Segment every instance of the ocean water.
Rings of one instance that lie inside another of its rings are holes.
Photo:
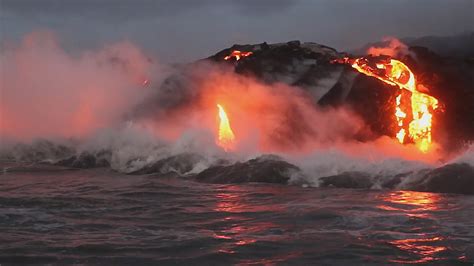
[[[0,175],[0,264],[62,264],[165,265],[169,264],[200,265],[232,264],[243,265],[277,264],[322,265],[379,265],[402,264],[472,265],[474,252],[474,196],[385,190],[363,190],[332,188],[309,188],[287,185],[257,183],[220,185],[200,183],[169,175],[152,175],[130,176],[107,169],[85,170],[57,170],[6,172]]]

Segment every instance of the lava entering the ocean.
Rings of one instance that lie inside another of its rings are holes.
[[[230,123],[227,115],[223,107],[219,104],[217,104],[219,120],[218,137],[218,139],[217,144],[223,148],[226,151],[233,149],[234,146],[235,136],[230,125]]]
[[[438,99],[419,91],[421,84],[417,84],[416,79],[413,73],[403,62],[391,58],[387,56],[370,56],[352,59],[346,57],[342,59],[335,60],[334,62],[348,64],[361,73],[378,79],[393,86],[397,86],[401,89],[405,89],[411,93],[409,104],[407,104],[403,101],[404,93],[400,92],[396,99],[396,104],[395,115],[399,129],[396,136],[400,143],[406,143],[406,131],[415,144],[423,152],[427,152],[432,142],[432,111],[438,108]],[[410,108],[412,112],[412,119],[409,123],[405,123],[405,118],[407,118],[407,112]]]
[[[224,60],[229,60],[233,58],[237,61],[244,57],[247,57],[253,54],[253,52],[242,52],[238,50],[233,50],[231,54],[227,56],[224,57]]]

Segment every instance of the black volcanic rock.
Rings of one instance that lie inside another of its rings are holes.
[[[468,164],[463,163],[461,164],[451,164],[435,169],[424,175],[420,178],[406,185],[406,188],[417,191],[428,192],[447,193],[470,194],[474,194],[474,167]]]
[[[324,95],[319,99],[318,104],[322,106],[338,106],[344,103],[352,89],[355,80],[359,75],[359,73],[354,71],[351,67],[346,66],[341,74],[339,78],[332,88]]]
[[[352,107],[353,110],[364,120],[370,131],[376,133],[371,137],[376,138],[381,135],[394,136],[396,131],[395,124],[396,126],[396,119],[394,115],[396,106],[395,104],[396,98],[400,91],[397,87],[388,85],[377,79],[363,75],[359,75],[355,79],[351,89],[346,98],[344,103]],[[371,136],[365,136],[370,139]]]
[[[371,178],[368,174],[360,172],[346,172],[338,175],[324,177],[320,178],[320,186],[323,187],[351,188],[367,189],[371,187],[373,182],[372,183]]]
[[[322,45],[314,43],[301,43],[298,41],[291,41],[286,43],[270,44],[265,43],[253,45],[235,45],[227,49],[223,50],[208,58],[211,61],[233,65],[236,73],[252,76],[269,84],[277,82],[281,82],[290,85],[295,85],[306,89],[309,91],[316,89],[324,89],[321,87],[328,87],[322,92],[318,92],[319,98],[328,91],[332,85],[328,86],[322,86],[321,82],[327,83],[327,79],[333,80],[333,84],[337,81],[343,68],[337,65],[331,64],[330,61],[341,56],[335,49]],[[252,52],[253,54],[238,61],[233,60],[225,61],[224,58],[234,50],[238,50],[244,52]]]
[[[206,69],[206,63],[212,62],[222,68],[232,69],[235,73],[254,78],[266,84],[283,83],[292,86],[296,86],[308,92],[308,96],[313,98],[315,104],[323,97],[338,83],[340,90],[337,94],[340,103],[347,96],[354,76],[354,71],[347,71],[347,67],[331,63],[332,60],[344,56],[334,49],[317,43],[291,41],[286,43],[269,44],[265,43],[258,44],[236,45],[222,50],[212,56],[181,67],[177,72],[166,79],[158,91],[159,97],[150,99],[150,105],[159,105],[166,108],[171,108],[188,103],[194,96],[200,83],[205,80],[205,71],[196,73],[195,69]],[[227,56],[235,50],[243,52],[252,52],[253,54],[247,57],[243,57],[239,60],[223,60]],[[142,105],[140,109],[151,109],[154,114],[162,112]]]
[[[393,189],[397,187],[403,180],[404,177],[412,173],[410,172],[406,172],[408,173],[404,173],[393,176],[390,177],[385,179],[381,184],[381,186],[382,188]]]
[[[203,171],[196,176],[197,181],[209,183],[219,183],[223,184],[234,183],[257,182],[270,183],[280,183],[282,184],[287,183],[291,175],[298,172],[299,168],[282,160],[275,156],[263,156],[241,163],[236,163],[231,165],[211,167]]]

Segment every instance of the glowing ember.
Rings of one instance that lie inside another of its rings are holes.
[[[435,98],[419,91],[414,74],[405,64],[400,61],[386,57],[362,57],[355,59],[345,58],[341,60],[336,60],[336,62],[349,64],[358,71],[366,75],[374,77],[384,82],[393,86],[397,86],[401,89],[405,89],[411,92],[411,99],[412,119],[408,126],[408,132],[410,137],[421,151],[427,152],[432,141],[431,133],[432,121],[432,116],[431,111],[438,107],[438,100]],[[399,130],[396,136],[400,143],[405,143],[406,127],[404,120],[407,116],[406,111],[407,107],[403,105],[402,101],[403,93],[396,98],[396,109],[395,114]]]
[[[242,52],[238,50],[233,50],[231,54],[225,57],[224,56],[224,60],[229,60],[233,58],[237,61],[244,57],[247,57],[253,54],[253,52]]]
[[[219,104],[217,104],[219,118],[218,139],[217,144],[223,148],[227,151],[233,148],[234,144],[235,137],[231,127],[230,128],[230,123],[226,113],[223,107]]]

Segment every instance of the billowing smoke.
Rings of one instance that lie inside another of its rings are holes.
[[[49,32],[35,32],[25,36],[21,42],[7,45],[0,55],[1,79],[0,87],[1,95],[1,103],[0,107],[1,119],[0,129],[2,138],[21,140],[29,140],[40,137],[49,138],[81,138],[92,134],[99,129],[113,126],[120,122],[123,116],[147,94],[148,89],[141,86],[146,79],[150,79],[160,71],[139,49],[129,42],[116,43],[96,51],[87,51],[77,55],[72,55],[63,50],[53,34]]]
[[[367,54],[370,54],[375,56],[382,55],[387,55],[393,57],[399,57],[408,54],[408,46],[396,38],[392,37],[384,37],[382,40],[382,45],[378,46],[372,46],[367,49]]]
[[[300,88],[278,83],[270,85],[258,81],[250,77],[235,74],[231,68],[213,65],[209,63],[198,63],[185,75],[174,75],[161,90],[148,104],[141,107],[141,116],[149,117],[149,120],[154,121],[154,128],[158,128],[157,132],[164,138],[176,139],[187,129],[207,130],[211,132],[216,132],[217,104],[223,105],[227,112],[238,141],[238,149],[248,149],[252,147],[258,151],[267,152],[287,152],[309,150],[322,145],[334,145],[334,143],[354,138],[363,125],[358,117],[346,109],[319,108],[314,104],[310,94]],[[163,111],[163,99],[167,99],[167,109]]]

